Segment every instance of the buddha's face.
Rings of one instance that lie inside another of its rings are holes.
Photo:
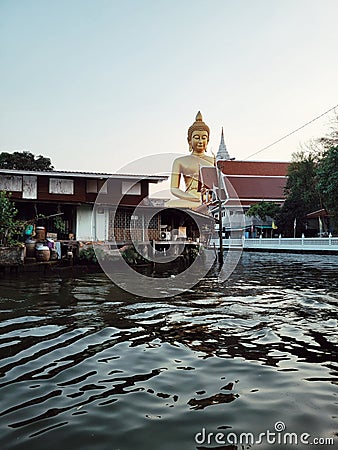
[[[208,133],[209,132],[203,131],[194,131],[191,138],[190,145],[192,149],[193,152],[198,153],[204,153],[206,150],[209,138]]]

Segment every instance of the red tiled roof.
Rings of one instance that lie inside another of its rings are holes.
[[[247,177],[243,176],[229,176],[225,178],[231,183],[232,187],[229,191],[234,190],[240,200],[275,201],[284,201],[284,188],[287,180],[286,177],[268,176]],[[232,197],[231,192],[229,192],[229,196]]]
[[[288,162],[276,162],[244,161],[229,160],[225,161],[218,161],[219,166],[224,174],[229,175],[249,175],[272,176],[286,176],[289,164]]]
[[[269,201],[284,201],[284,190],[287,179],[285,175],[253,175],[238,174],[234,175],[223,175],[223,179],[226,185],[228,197],[234,199],[238,198],[242,203],[246,200],[250,203],[254,203],[262,200]],[[218,184],[216,169],[213,167],[201,167],[201,176],[202,182],[207,188],[211,189]]]

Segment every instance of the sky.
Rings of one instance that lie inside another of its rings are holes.
[[[115,173],[145,157],[170,153],[188,154],[187,131],[199,109],[211,131],[208,152],[217,153],[222,126],[229,155],[239,160],[289,161],[292,153],[311,140],[329,133],[333,111],[281,142],[251,157],[256,152],[306,123],[338,104],[338,35],[337,30],[338,2],[334,0],[126,0],[0,0],[0,152],[28,151],[50,157],[55,169]],[[140,173],[146,172],[140,164]]]

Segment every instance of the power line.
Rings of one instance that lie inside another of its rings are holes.
[[[257,151],[244,159],[245,160],[246,160],[269,148],[283,140],[302,129],[320,118],[332,111],[336,108],[338,107],[338,104],[336,105],[320,115],[291,132],[275,141],[272,143]]]

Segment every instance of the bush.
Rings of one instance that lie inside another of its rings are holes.
[[[79,260],[85,263],[91,263],[95,264],[98,262],[97,259],[94,249],[91,245],[90,247],[87,247],[80,250],[79,255]]]
[[[0,244],[4,246],[16,246],[20,244],[18,238],[22,235],[25,223],[16,219],[18,211],[15,207],[14,203],[10,199],[10,193],[8,196],[5,191],[1,191],[0,194]]]
[[[148,262],[138,253],[134,246],[129,246],[123,250],[121,254],[125,261],[129,264],[140,264]]]

